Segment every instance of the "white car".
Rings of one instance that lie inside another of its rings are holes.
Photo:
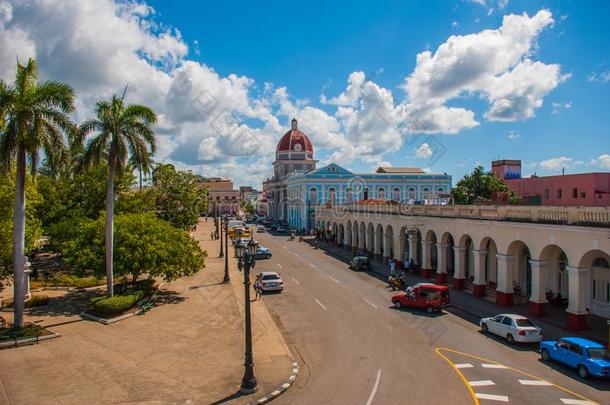
[[[481,330],[485,333],[492,333],[507,339],[509,343],[519,342],[523,343],[540,342],[542,339],[542,330],[534,324],[527,318],[523,316],[515,314],[500,314],[495,316],[481,319],[480,324]]]
[[[266,292],[269,291],[282,291],[284,284],[281,278],[277,272],[266,271],[259,274],[261,285],[262,291]]]
[[[258,225],[256,230],[258,231],[256,232],[262,233],[266,232],[266,228],[262,225]]]

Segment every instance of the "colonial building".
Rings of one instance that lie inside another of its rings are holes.
[[[290,130],[280,139],[276,151],[276,159],[273,163],[274,177],[265,183],[269,190],[268,196],[270,216],[275,220],[285,222],[292,228],[308,230],[314,228],[316,206],[323,204],[328,206],[370,200],[384,200],[415,204],[447,204],[451,188],[451,176],[446,174],[429,174],[418,168],[380,167],[373,173],[354,173],[336,164],[330,164],[317,170],[313,154],[313,147],[307,136],[297,128],[297,120],[293,118]]]
[[[201,177],[198,182],[202,186],[207,187],[209,191],[209,212],[214,215],[228,214],[235,215],[239,209],[239,203],[240,191],[234,189],[233,182],[229,179],[215,177],[207,178]]]

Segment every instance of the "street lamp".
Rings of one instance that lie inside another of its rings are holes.
[[[228,268],[228,223],[229,221],[228,216],[224,216],[225,237],[225,263],[224,274],[223,283],[227,283],[231,280],[230,279]],[[221,239],[221,243],[222,245],[222,241]]]
[[[224,255],[223,250],[223,228],[222,224],[223,218],[224,217],[220,216],[218,218],[218,227],[220,230],[219,236],[220,242],[220,250],[219,257],[221,257],[221,259]]]
[[[244,373],[240,389],[241,394],[250,394],[254,392],[258,389],[256,377],[254,373],[254,368],[252,348],[251,318],[250,303],[250,269],[254,267],[256,262],[255,257],[258,246],[258,242],[253,241],[253,234],[247,246],[240,244],[235,247],[238,260],[238,269],[244,273],[245,303],[245,354]]]

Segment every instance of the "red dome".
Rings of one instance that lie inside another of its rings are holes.
[[[291,130],[284,134],[278,143],[277,147],[276,152],[304,152],[313,153],[313,147],[311,142],[307,136],[301,131],[297,127],[297,120],[293,119],[291,123]]]

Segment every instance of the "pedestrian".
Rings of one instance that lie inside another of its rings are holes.
[[[214,236],[214,232],[212,231],[210,235],[212,241],[213,240],[215,239]]]
[[[395,275],[395,271],[396,265],[395,261],[391,260],[390,261],[390,275],[393,276]]]
[[[256,295],[255,296],[255,301],[257,301],[261,299],[262,293],[262,288],[261,284],[260,279],[258,276],[255,282],[255,287],[254,285]]]

